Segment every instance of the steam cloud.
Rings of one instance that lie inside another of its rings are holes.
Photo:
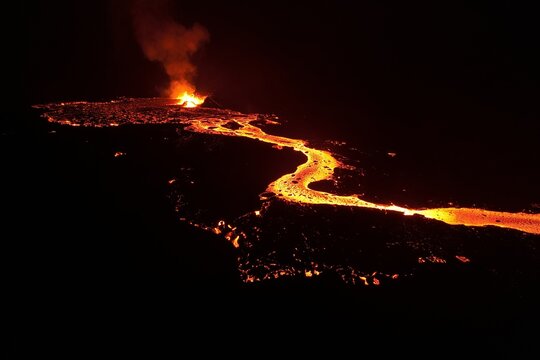
[[[134,3],[133,12],[133,21],[136,37],[146,57],[150,60],[160,62],[163,66],[171,81],[166,95],[175,98],[185,92],[192,94],[196,91],[192,81],[197,69],[191,61],[191,57],[209,37],[208,31],[202,26],[195,23],[191,28],[187,28],[173,19],[168,11],[168,1],[155,1],[141,0]]]

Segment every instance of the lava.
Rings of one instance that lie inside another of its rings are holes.
[[[392,205],[384,205],[368,202],[356,195],[348,196],[342,196],[311,189],[309,185],[317,181],[333,179],[334,169],[343,166],[330,152],[309,147],[305,140],[287,138],[268,134],[252,123],[255,119],[247,117],[233,120],[243,126],[236,130],[225,126],[231,119],[194,120],[188,128],[189,130],[204,133],[246,137],[273,144],[282,147],[289,147],[304,154],[307,158],[306,162],[297,167],[294,173],[284,175],[270,184],[267,188],[266,192],[274,193],[284,200],[298,203],[311,204],[320,204],[369,208],[381,210],[400,212],[407,216],[420,215],[426,218],[437,220],[453,225],[478,226],[494,226],[513,229],[535,234],[540,234],[540,214],[500,212],[473,208],[455,208],[413,209]]]
[[[540,214],[501,212],[482,209],[453,207],[447,208],[415,209],[392,205],[378,204],[362,200],[359,195],[344,196],[311,189],[309,185],[317,181],[333,179],[334,169],[345,166],[331,152],[310,147],[306,140],[291,138],[268,134],[255,124],[262,119],[268,124],[275,122],[257,114],[246,114],[225,110],[203,108],[187,109],[178,105],[186,106],[185,102],[175,104],[163,99],[134,100],[130,99],[108,103],[65,103],[35,106],[46,110],[44,115],[49,121],[72,126],[112,126],[109,120],[111,108],[122,108],[124,118],[115,118],[115,125],[130,123],[176,123],[188,125],[185,129],[193,132],[217,135],[244,137],[271,144],[278,149],[287,147],[306,155],[306,161],[298,167],[293,173],[284,175],[268,185],[265,194],[275,195],[285,201],[304,204],[358,207],[397,212],[407,216],[417,215],[429,219],[437,220],[452,225],[477,226],[493,226],[517,230],[534,234],[540,234]],[[83,116],[85,111],[91,113],[94,122],[87,121]],[[74,107],[76,113],[70,118],[66,118],[70,107]],[[154,114],[150,115],[142,111],[148,111],[148,102],[153,106]]]
[[[185,90],[182,94],[177,96],[176,98],[178,101],[178,105],[180,105],[187,108],[194,108],[204,103],[206,96],[201,96],[197,95],[194,93],[189,93]]]

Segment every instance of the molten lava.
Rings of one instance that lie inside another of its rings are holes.
[[[348,196],[341,196],[322,191],[313,190],[308,186],[312,183],[323,180],[331,180],[335,169],[343,165],[330,152],[309,147],[305,140],[288,138],[267,134],[252,123],[257,117],[246,116],[242,118],[235,117],[234,121],[242,126],[235,130],[225,126],[231,119],[206,118],[194,120],[188,128],[191,131],[204,133],[246,137],[283,147],[288,147],[303,153],[307,159],[305,163],[300,165],[294,173],[284,175],[270,184],[266,191],[277,195],[284,200],[298,203],[313,204],[321,204],[360,207],[399,212],[407,216],[414,215],[420,215],[426,218],[438,220],[453,225],[480,226],[494,226],[515,229],[529,233],[540,234],[540,214],[500,212],[473,208],[445,208],[423,209],[411,209],[394,205],[385,205],[368,202],[356,195]]]
[[[284,175],[268,185],[266,192],[275,194],[284,201],[306,204],[322,204],[340,206],[359,207],[398,212],[408,216],[417,215],[454,225],[477,226],[494,226],[518,230],[534,234],[540,234],[540,214],[503,212],[472,208],[454,208],[412,209],[394,205],[377,204],[363,200],[357,195],[343,196],[311,189],[309,184],[323,180],[332,180],[335,169],[344,166],[331,152],[310,147],[306,140],[290,138],[268,134],[256,125],[261,119],[267,123],[275,123],[266,117],[255,114],[246,114],[225,110],[200,108],[196,109],[185,109],[171,104],[170,100],[151,99],[146,101],[136,100],[127,100],[108,103],[64,103],[35,106],[46,110],[45,116],[49,121],[72,126],[91,126],[98,127],[134,123],[178,123],[188,125],[186,129],[192,132],[249,138],[271,144],[278,149],[286,147],[302,153],[306,156],[306,162],[297,167],[294,173]],[[191,101],[184,101],[179,104],[192,108],[198,104]],[[152,116],[148,117],[148,101],[154,111]],[[116,117],[111,117],[111,111],[122,110]],[[88,116],[95,121],[89,123]]]
[[[194,93],[189,93],[185,90],[181,95],[175,96],[178,101],[178,105],[180,105],[187,108],[194,108],[204,103],[206,96],[201,96],[197,95]]]

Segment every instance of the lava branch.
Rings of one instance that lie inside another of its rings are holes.
[[[408,216],[417,215],[454,225],[477,226],[494,226],[518,230],[529,233],[540,234],[540,214],[502,212],[471,208],[455,208],[411,209],[394,205],[384,205],[368,202],[356,195],[348,196],[341,196],[322,191],[310,189],[309,184],[319,181],[333,179],[334,170],[343,165],[330,152],[309,147],[305,140],[287,138],[268,134],[252,124],[256,117],[256,115],[233,119],[243,127],[235,130],[224,126],[231,121],[217,118],[193,121],[187,129],[196,132],[245,137],[284,147],[288,147],[305,155],[307,159],[305,163],[298,166],[294,173],[284,175],[270,184],[266,191],[274,193],[284,200],[298,203],[311,204],[322,204],[359,207],[398,212]]]

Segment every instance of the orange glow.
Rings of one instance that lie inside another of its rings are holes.
[[[182,94],[175,97],[178,101],[178,105],[180,105],[187,108],[194,108],[204,103],[206,96],[201,96],[194,93],[189,93],[185,90]]]
[[[446,260],[438,257],[436,256],[429,256],[427,257],[422,257],[418,258],[418,263],[423,264],[428,262],[430,263],[441,264],[445,264],[446,262]]]
[[[240,246],[239,243],[240,236],[236,236],[235,238],[231,240],[232,243],[235,248],[238,248]]]

